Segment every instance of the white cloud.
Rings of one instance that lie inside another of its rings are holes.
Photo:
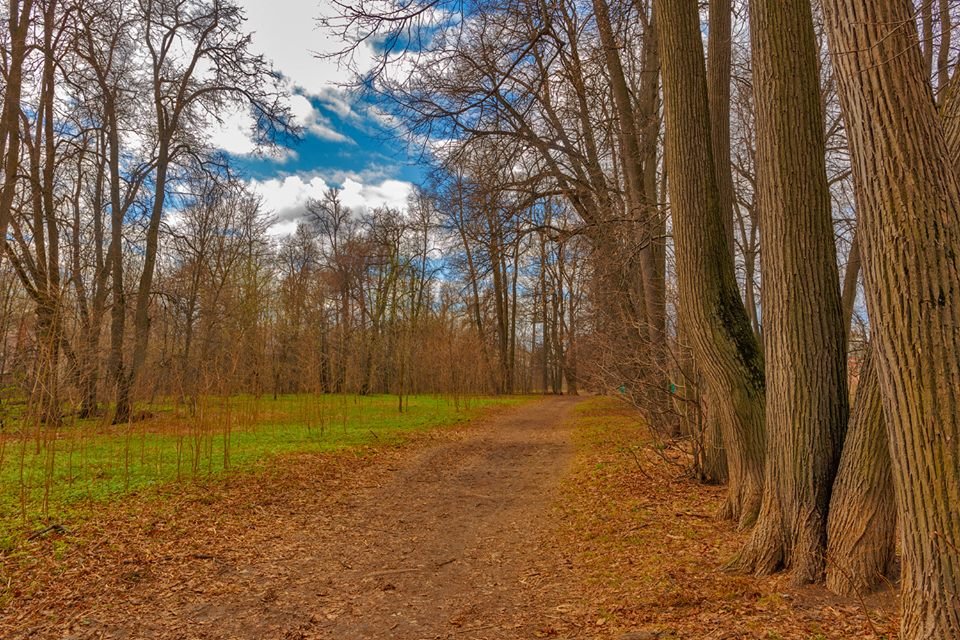
[[[343,43],[332,34],[318,27],[318,18],[333,11],[329,0],[284,0],[280,2],[265,0],[240,0],[240,4],[245,8],[248,19],[247,29],[253,32],[253,47],[274,62],[275,66],[296,85],[309,94],[320,96],[331,87],[349,81],[352,77],[349,71],[333,59],[318,58],[317,54],[335,53],[343,47]],[[355,61],[361,69],[372,63],[374,57],[369,46],[365,44],[357,48]]]
[[[385,180],[378,184],[363,184],[348,177],[343,183],[343,192],[341,196],[345,205],[358,209],[370,209],[380,206],[386,206],[401,210],[406,209],[408,197],[412,189],[412,185],[408,182],[391,179]]]
[[[281,178],[276,178],[265,180],[252,180],[249,185],[254,191],[262,196],[266,209],[272,212],[278,223],[294,223],[303,217],[306,203],[310,198],[319,198],[328,187],[327,183],[319,175],[305,178],[300,175],[291,175]]]
[[[347,91],[336,87],[330,86],[317,93],[315,96],[327,109],[337,114],[340,118],[358,121],[363,118],[354,108],[352,98]]]
[[[329,119],[320,112],[307,97],[297,94],[291,96],[290,102],[291,110],[298,124],[302,126],[308,133],[325,140],[355,144],[349,137],[335,130]]]
[[[236,156],[248,156],[260,151],[266,151],[268,156],[282,163],[296,156],[296,152],[291,148],[259,149],[253,138],[254,119],[246,108],[239,108],[222,116],[222,122],[212,122],[210,126],[210,140],[215,147]],[[325,140],[350,144],[356,144],[351,138],[337,131],[328,118],[322,114],[306,96],[295,94],[290,97],[290,107],[297,124],[303,127],[307,135],[312,135]]]
[[[266,210],[274,215],[276,223],[271,229],[272,235],[287,235],[295,229],[297,222],[303,219],[307,201],[313,198],[320,198],[330,185],[324,178],[318,175],[295,174],[266,180],[250,180],[251,189],[262,196]],[[343,180],[341,198],[344,204],[354,209],[357,213],[380,206],[387,206],[402,210],[406,208],[407,199],[413,187],[412,183],[391,179],[386,179],[379,182],[362,182],[349,177]]]
[[[338,86],[352,79],[351,72],[335,60],[322,58],[317,54],[334,53],[343,45],[330,33],[318,27],[318,17],[333,10],[328,0],[283,0],[281,9],[278,3],[265,0],[237,0],[247,14],[246,30],[252,33],[252,48],[273,62],[276,68],[287,79],[292,96],[290,102],[293,113],[307,134],[329,141],[355,144],[353,140],[336,129],[327,117],[314,106],[309,98],[313,97],[328,110],[341,118],[360,121],[363,117],[355,111],[350,94]],[[223,116],[223,122],[211,124],[211,141],[216,147],[234,155],[250,155],[258,151],[252,135],[253,119],[246,110],[238,110]],[[356,61],[361,67],[372,63],[373,55],[368,45],[363,45],[356,51]],[[284,162],[290,155],[282,152],[274,158]]]
[[[395,124],[389,115],[371,107],[361,108],[343,86],[353,79],[352,72],[332,58],[323,58],[316,55],[334,53],[344,45],[330,32],[319,27],[317,18],[334,13],[331,0],[237,0],[247,13],[246,30],[252,33],[252,49],[270,59],[287,81],[292,95],[290,105],[295,117],[306,133],[329,141],[357,145],[352,139],[337,129],[327,114],[361,129],[368,123]],[[270,231],[277,236],[291,233],[304,215],[306,202],[311,198],[319,198],[330,185],[341,185],[343,202],[358,211],[384,205],[403,210],[412,187],[410,183],[388,178],[389,169],[372,166],[359,173],[328,169],[321,175],[316,171],[250,181],[251,188],[263,197],[265,208],[274,214],[277,221]],[[214,133],[214,144],[231,153],[247,156],[256,150],[250,135],[251,118],[247,113],[228,116]],[[363,43],[354,51],[352,63],[360,70],[371,66],[375,58],[370,43]]]
[[[215,147],[234,155],[251,155],[258,149],[252,136],[253,119],[248,110],[242,108],[224,116],[222,122],[213,122],[211,126],[210,140]]]
[[[288,220],[286,221],[280,221],[272,225],[267,231],[268,235],[276,237],[284,237],[292,235],[296,230],[298,222],[294,220]]]

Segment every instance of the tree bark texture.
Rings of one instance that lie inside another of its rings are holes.
[[[960,443],[960,256],[960,188],[936,109],[930,81],[924,75],[912,5],[904,0],[825,0],[824,7],[841,104],[844,111],[857,194],[867,307],[874,327],[875,353],[889,441],[903,547],[901,637],[905,640],[929,640],[960,637]]]
[[[831,499],[827,530],[828,534],[826,577],[826,587],[836,593],[849,596],[868,592],[885,580],[894,559],[896,539],[896,509],[888,443],[882,411],[882,400],[872,354],[869,350],[861,370],[840,464]]]
[[[748,321],[735,278],[734,263],[727,247],[710,143],[710,123],[706,77],[697,3],[691,0],[656,0],[654,7],[660,37],[664,101],[666,169],[670,176],[669,191],[672,210],[681,316],[697,362],[707,380],[722,427],[728,462],[730,513],[743,527],[753,522],[758,512],[762,490],[764,444],[764,358]]]
[[[756,528],[734,564],[740,570],[764,574],[788,568],[797,584],[817,582],[823,578],[828,507],[848,417],[846,347],[825,157],[824,127],[821,113],[816,44],[811,7],[807,0],[754,0],[750,6],[757,132],[757,174],[764,291],[767,456],[763,504]]]
[[[734,255],[734,190],[730,152],[730,134],[732,14],[732,0],[711,0],[709,4],[707,63],[708,92],[710,108],[712,150],[725,233],[731,255]]]

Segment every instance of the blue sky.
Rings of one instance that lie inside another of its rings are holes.
[[[408,157],[405,144],[391,136],[383,115],[374,105],[347,92],[341,86],[349,77],[349,72],[330,59],[321,59],[315,54],[337,50],[341,44],[318,27],[317,18],[330,9],[325,1],[307,0],[237,0],[247,11],[247,30],[253,33],[253,47],[272,61],[287,81],[292,94],[291,107],[304,131],[303,141],[269,156],[257,152],[250,138],[250,119],[246,113],[225,114],[223,123],[213,133],[213,142],[232,156],[234,166],[262,196],[266,207],[278,220],[272,231],[279,235],[291,232],[302,215],[306,199],[320,195],[328,186],[342,187],[344,203],[357,209],[385,204],[401,208],[410,190],[423,174],[415,158]],[[361,47],[355,60],[361,67],[372,58],[371,50]]]

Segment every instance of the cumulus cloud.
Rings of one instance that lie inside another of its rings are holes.
[[[258,0],[240,0],[240,4],[245,8],[248,19],[247,28],[251,31],[254,48],[273,61],[276,67],[297,86],[303,89],[307,94],[320,96],[336,85],[350,80],[350,72],[334,59],[319,57],[325,54],[336,53],[344,44],[335,39],[333,35],[318,27],[317,18],[333,11],[329,0],[285,0],[281,3]],[[361,69],[373,63],[374,55],[369,45],[363,44],[355,51],[355,61]]]
[[[252,48],[271,61],[287,82],[291,93],[290,105],[294,116],[307,135],[333,142],[350,145],[356,153],[366,144],[363,137],[358,137],[359,144],[337,127],[349,122],[350,130],[366,131],[368,125],[381,126],[394,123],[388,114],[357,102],[343,86],[352,79],[352,72],[334,59],[322,56],[338,51],[344,44],[330,33],[318,27],[318,17],[331,14],[333,7],[330,0],[285,0],[281,3],[258,0],[237,0],[247,14],[246,29],[252,33]],[[370,166],[360,173],[333,170],[305,172],[249,181],[250,187],[261,196],[277,221],[270,231],[277,235],[288,235],[304,217],[306,202],[312,198],[319,198],[330,185],[341,186],[343,202],[358,212],[383,205],[403,210],[412,187],[410,183],[390,178],[391,171],[382,167]],[[223,123],[214,127],[213,140],[218,147],[236,155],[249,155],[257,151],[251,136],[252,119],[246,112],[226,116]],[[358,68],[367,68],[375,59],[371,42],[364,42],[354,51],[352,63]],[[377,155],[371,153],[371,163]]]
[[[296,174],[283,177],[264,180],[251,180],[249,184],[252,190],[262,196],[264,202],[276,220],[270,232],[275,235],[287,235],[295,229],[298,222],[304,219],[307,202],[313,198],[320,198],[331,184],[321,176]],[[387,206],[401,210],[406,208],[407,199],[413,188],[412,183],[391,179],[386,179],[379,182],[362,182],[353,178],[345,178],[341,184],[341,198],[344,204],[358,213],[381,206]]]
[[[292,95],[290,100],[291,110],[298,124],[304,128],[307,133],[326,140],[354,144],[354,141],[347,136],[335,130],[329,119],[316,108],[311,100],[300,94]]]
[[[289,176],[264,180],[250,180],[250,188],[262,197],[265,203],[271,210],[278,223],[294,223],[303,218],[306,202],[312,198],[319,198],[328,187],[327,183],[320,176],[304,177],[298,174]]]
[[[413,186],[408,182],[391,179],[384,180],[378,184],[364,184],[349,178],[343,182],[341,198],[346,205],[356,209],[369,209],[381,206],[386,206],[400,210],[406,209],[407,200]]]

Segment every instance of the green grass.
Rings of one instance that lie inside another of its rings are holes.
[[[395,442],[410,433],[465,422],[487,407],[524,403],[523,397],[452,399],[434,396],[411,396],[403,413],[398,412],[396,396],[340,396],[294,395],[275,399],[244,396],[204,399],[193,417],[183,408],[161,403],[147,407],[152,417],[129,425],[109,426],[93,421],[76,422],[56,429],[23,426],[20,433],[4,436],[0,442],[0,547],[20,533],[69,516],[80,502],[112,500],[143,488],[215,477],[226,472],[249,471],[273,456],[299,452],[330,451],[369,444]]]

